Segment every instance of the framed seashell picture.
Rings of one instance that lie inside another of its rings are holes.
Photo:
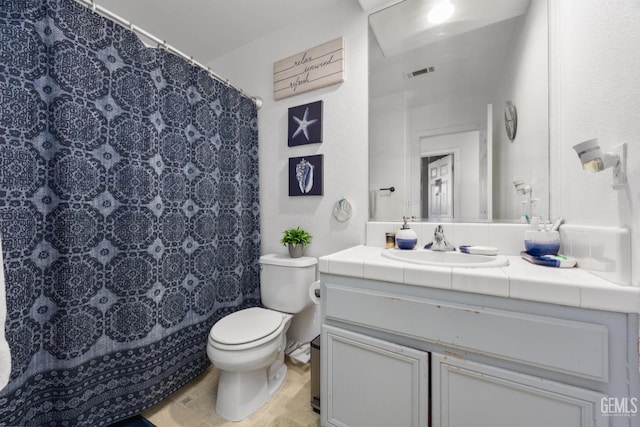
[[[323,195],[323,155],[306,156],[289,158],[289,196]]]

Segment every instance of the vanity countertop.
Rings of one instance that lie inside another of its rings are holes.
[[[580,268],[553,268],[534,265],[516,256],[509,256],[509,266],[494,268],[439,267],[406,263],[386,258],[381,255],[384,248],[360,245],[319,258],[319,269],[321,273],[435,288],[495,296],[622,313],[640,313],[640,288],[631,286],[621,286],[594,275]]]

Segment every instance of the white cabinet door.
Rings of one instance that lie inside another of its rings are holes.
[[[323,360],[323,385],[321,401],[322,405],[322,425],[355,427],[428,426],[429,386],[429,354],[416,350],[329,326],[323,326],[322,352]]]
[[[432,353],[432,388],[433,402],[432,411],[434,427],[463,427],[476,426],[509,427],[515,426],[524,427],[556,426],[561,427],[599,427],[608,425],[608,421],[599,410],[603,394],[469,361],[452,356]]]

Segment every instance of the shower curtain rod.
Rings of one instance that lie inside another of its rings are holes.
[[[257,109],[261,109],[263,102],[261,98],[252,96],[246,93],[240,88],[234,85],[227,79],[225,79],[218,75],[208,67],[197,61],[191,56],[185,54],[176,48],[170,45],[165,41],[158,38],[140,27],[137,26],[100,5],[97,4],[95,0],[74,0],[96,13],[98,13],[114,21],[120,25],[127,28],[131,31],[140,34],[156,43],[158,48],[162,48],[172,53],[181,57],[193,65],[203,69],[209,73],[216,80],[239,91],[241,95],[252,100],[255,104]]]

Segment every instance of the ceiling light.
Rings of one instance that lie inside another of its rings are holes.
[[[427,17],[428,21],[432,24],[439,24],[444,22],[448,20],[454,14],[455,8],[453,4],[451,4],[449,0],[443,0],[432,8]]]

